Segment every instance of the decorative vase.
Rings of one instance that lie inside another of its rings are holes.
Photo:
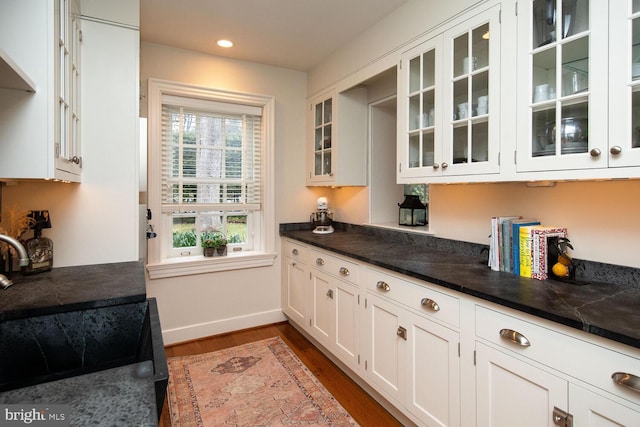
[[[219,256],[226,256],[227,254],[227,245],[216,248],[216,255]]]
[[[206,257],[213,257],[216,251],[216,248],[208,247],[207,248],[203,248],[203,255]]]

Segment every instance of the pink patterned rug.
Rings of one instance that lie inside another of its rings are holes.
[[[292,351],[279,337],[275,337],[215,352],[191,356],[168,358],[169,371],[168,398],[172,426],[322,426],[358,426],[353,419],[302,363]]]

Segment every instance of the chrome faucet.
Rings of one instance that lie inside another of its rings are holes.
[[[17,240],[9,236],[0,233],[0,241],[7,243],[14,247],[18,253],[19,257],[19,264],[21,267],[29,265],[30,260],[28,256],[27,252],[24,246]],[[0,287],[6,289],[12,285],[13,285],[13,281],[12,281],[5,276],[0,273]]]

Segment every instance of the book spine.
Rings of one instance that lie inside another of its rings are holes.
[[[531,245],[530,227],[521,227],[519,235],[520,248],[519,246],[520,254],[520,277],[531,277],[532,272],[531,267]]]

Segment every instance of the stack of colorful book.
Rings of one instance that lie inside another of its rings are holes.
[[[567,237],[567,229],[563,227],[545,226],[535,219],[526,219],[519,216],[492,217],[492,225],[489,256],[489,267],[495,271],[509,272],[518,275],[543,280],[548,278],[548,238],[553,237]]]

